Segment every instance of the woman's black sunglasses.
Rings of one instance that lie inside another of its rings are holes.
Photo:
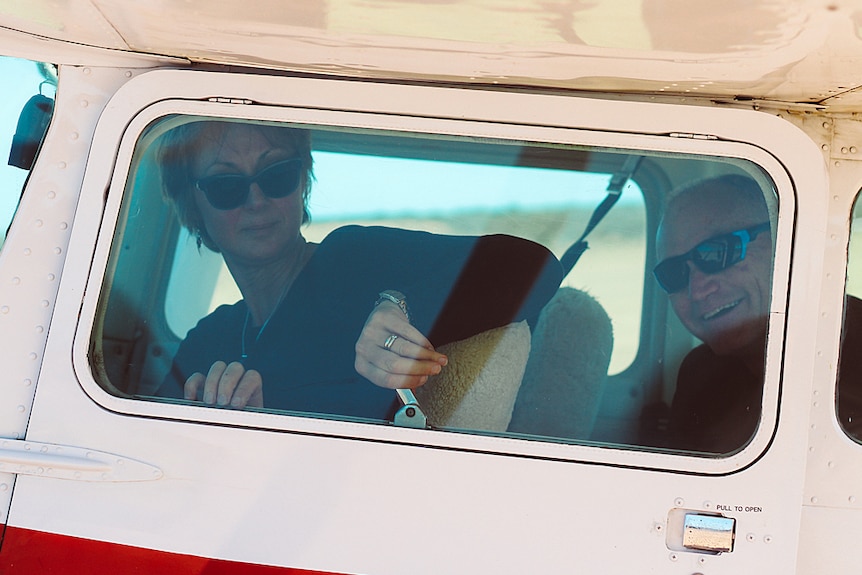
[[[744,260],[748,244],[755,239],[757,235],[770,229],[770,224],[766,222],[750,228],[735,231],[707,239],[686,253],[663,260],[654,269],[654,274],[661,287],[669,294],[678,292],[686,288],[689,282],[690,269],[686,262],[691,261],[701,272],[708,274],[715,274]]]
[[[209,203],[215,208],[221,210],[231,210],[242,206],[246,201],[250,192],[251,185],[257,183],[264,195],[273,199],[286,197],[296,191],[300,183],[303,165],[300,158],[292,158],[277,162],[263,169],[253,176],[247,176],[239,174],[218,174],[199,179],[195,182],[195,186],[203,192]]]

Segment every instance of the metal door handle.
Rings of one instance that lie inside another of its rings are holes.
[[[87,481],[123,482],[130,481],[148,481],[162,478],[163,472],[157,467],[117,455],[90,449],[29,441],[7,439],[0,441],[0,472],[5,473]]]

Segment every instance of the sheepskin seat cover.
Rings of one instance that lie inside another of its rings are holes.
[[[478,334],[470,338],[440,347],[439,351],[449,357],[449,363],[442,373],[432,378],[423,386],[414,391],[420,406],[432,426],[441,427],[502,432],[507,429],[531,347],[529,327],[525,320]]]
[[[420,405],[432,426],[472,430],[504,431],[559,438],[588,439],[593,426],[602,395],[613,345],[612,322],[601,305],[588,293],[572,288],[561,288],[543,309],[532,337],[526,322],[515,323],[439,348],[449,356],[449,364],[440,375],[432,378],[422,387],[414,390]]]

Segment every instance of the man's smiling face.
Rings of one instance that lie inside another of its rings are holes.
[[[762,349],[768,316],[772,263],[772,242],[770,232],[757,234],[748,244],[744,260],[713,274],[706,274],[690,261],[685,263],[689,268],[689,281],[686,287],[669,295],[672,306],[686,328],[719,355],[742,353],[754,349]],[[753,227],[770,220],[763,201],[739,190],[715,184],[708,184],[684,192],[672,200],[660,226],[657,242],[658,261],[686,253],[705,240],[728,233]]]

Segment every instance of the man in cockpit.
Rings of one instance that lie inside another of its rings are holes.
[[[667,293],[674,311],[688,330],[704,342],[685,357],[680,368],[670,414],[668,447],[710,453],[729,453],[742,448],[754,434],[760,417],[773,253],[773,243],[769,212],[760,187],[752,178],[740,175],[727,175],[698,181],[681,188],[668,204],[657,235],[657,265],[653,274]],[[854,359],[853,354],[843,354],[839,387],[839,417],[849,433],[862,435],[862,398],[858,392],[862,361]],[[850,349],[862,343],[862,301],[848,296],[844,345]]]

